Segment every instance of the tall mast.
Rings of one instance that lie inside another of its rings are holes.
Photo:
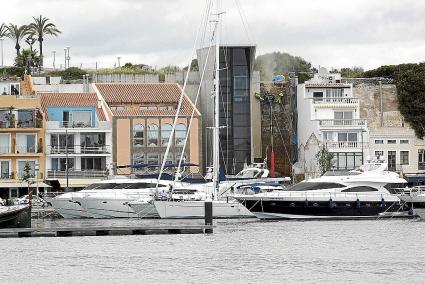
[[[215,69],[214,88],[215,92],[214,99],[214,117],[213,140],[213,178],[214,194],[214,198],[217,199],[219,191],[219,153],[220,149],[219,144],[219,108],[219,65],[220,37],[220,15],[219,6],[217,0],[216,5],[217,5],[216,9],[217,23],[216,21],[215,36],[216,51],[215,58]]]

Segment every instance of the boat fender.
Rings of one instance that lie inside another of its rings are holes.
[[[360,198],[357,198],[356,203],[356,207],[359,208],[361,207],[361,203],[359,199]]]
[[[329,200],[329,206],[330,208],[334,208],[335,207],[335,203],[334,205],[333,201],[331,197]]]
[[[380,206],[383,208],[385,207],[385,201],[383,197],[382,197]]]
[[[307,205],[308,207],[308,202],[307,197],[304,202],[306,207]]]

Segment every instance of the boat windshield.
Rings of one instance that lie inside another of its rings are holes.
[[[289,187],[284,190],[293,191],[301,191],[318,190],[323,189],[342,188],[346,186],[338,183],[322,182],[301,182],[291,187]]]
[[[174,194],[194,194],[198,191],[195,189],[175,189],[171,192]]]
[[[243,170],[236,175],[236,177],[241,178],[254,178],[258,176],[262,173],[262,170],[258,169],[245,169],[247,170]]]
[[[362,173],[360,172],[344,171],[328,171],[322,176],[345,176],[358,175]]]

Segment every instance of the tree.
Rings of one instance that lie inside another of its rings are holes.
[[[8,30],[6,25],[3,22],[0,26],[0,38],[7,37]]]
[[[319,150],[316,154],[315,156],[318,162],[319,168],[321,172],[322,176],[326,171],[329,171],[332,167],[333,164],[332,161],[334,157],[334,154],[328,151],[325,145],[322,145]]]
[[[30,74],[31,72],[31,68],[34,67],[38,66],[39,62],[38,50],[23,49],[20,55],[18,55],[15,59],[15,66],[24,68],[29,71]]]
[[[198,61],[196,58],[192,60],[191,63],[191,71],[199,71]],[[189,70],[188,69],[188,66],[187,66],[182,69],[185,71]]]
[[[22,181],[27,183],[28,187],[28,193],[30,196],[30,185],[34,183],[35,174],[34,176],[33,171],[33,170],[30,165],[29,162],[26,162],[23,170],[23,174],[21,177],[21,179]]]
[[[397,93],[400,112],[415,131],[416,136],[421,139],[425,137],[425,63],[412,65],[410,69],[404,69],[400,70],[397,76]]]
[[[7,36],[15,42],[15,47],[18,57],[20,54],[20,42],[25,36],[29,34],[29,30],[27,25],[18,26],[11,23],[7,26],[8,33],[7,31]]]
[[[262,55],[261,55],[256,58],[254,69],[260,72],[261,80],[267,81],[271,81],[273,75],[279,75],[287,73],[295,73],[298,77],[299,82],[301,83],[307,80],[312,77],[313,70],[311,64],[302,58],[297,56],[293,56],[287,53],[274,52]]]
[[[40,67],[44,66],[43,65],[43,45],[44,37],[47,35],[58,36],[61,32],[56,26],[56,25],[50,22],[49,23],[49,19],[41,15],[38,17],[33,17],[34,21],[34,22],[29,25],[29,28],[32,35],[36,36],[38,41],[39,41],[40,59]]]

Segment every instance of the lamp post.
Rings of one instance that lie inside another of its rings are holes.
[[[274,177],[275,175],[275,161],[274,146],[273,127],[273,109],[275,98],[276,97],[268,92],[266,92],[265,95],[265,97],[268,103],[269,103],[270,111],[270,142],[271,150],[270,157],[271,173],[271,177]]]
[[[67,59],[67,49],[65,46],[64,51],[64,70],[66,70],[66,66],[68,65],[66,65]]]
[[[54,51],[56,50],[52,51],[53,55],[53,68],[55,71],[55,59],[56,51]]]
[[[1,48],[1,66],[3,67],[4,66],[3,57],[3,44],[4,38],[0,38]]]
[[[38,183],[39,167],[39,163],[37,163],[36,162],[35,167],[34,171],[35,169],[36,181],[36,195],[38,198],[39,190]]]
[[[70,66],[70,46],[65,47],[67,48],[67,58],[66,58],[68,62],[68,69]]]
[[[121,66],[120,63],[121,57],[117,57],[118,64],[118,68],[122,67]]]

